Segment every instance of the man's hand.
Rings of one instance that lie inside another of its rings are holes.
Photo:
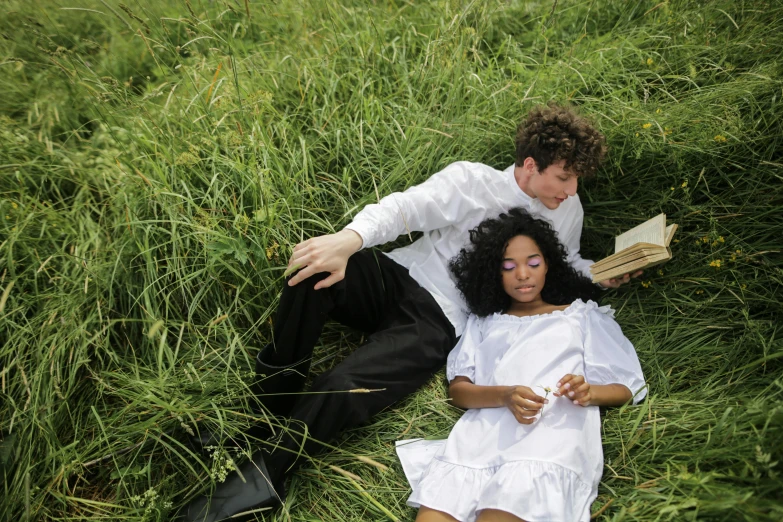
[[[557,382],[558,389],[553,394],[558,397],[565,397],[570,400],[572,400],[574,404],[582,406],[591,406],[593,397],[591,391],[591,385],[585,380],[584,376],[580,375],[567,374]]]
[[[632,274],[629,273],[619,277],[601,281],[598,284],[605,288],[617,288],[622,285],[629,282],[631,278],[636,278],[640,276],[644,271],[640,270]]]
[[[309,277],[318,273],[329,272],[329,276],[316,284],[313,289],[317,290],[328,287],[344,279],[348,259],[362,247],[363,239],[354,230],[344,229],[338,233],[315,237],[298,244],[294,247],[292,256],[288,264],[288,271],[298,271],[288,282],[288,286],[294,286]]]
[[[518,422],[522,424],[530,424],[534,422],[536,416],[544,405],[548,400],[536,394],[531,388],[524,386],[510,386],[505,394],[504,401],[505,405],[512,413]]]

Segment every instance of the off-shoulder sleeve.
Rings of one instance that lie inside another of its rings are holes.
[[[457,344],[448,355],[447,364],[447,378],[449,382],[458,376],[465,376],[475,383],[476,350],[481,341],[481,319],[471,313],[468,319],[465,329]]]
[[[634,346],[624,335],[620,327],[613,317],[613,311],[606,307],[590,309],[586,318],[585,329],[585,364],[587,381],[593,384],[621,384],[626,386],[634,396],[634,405],[642,400],[647,394],[644,376]]]

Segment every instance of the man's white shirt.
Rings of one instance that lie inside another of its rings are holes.
[[[400,193],[394,193],[382,198],[379,203],[367,205],[346,228],[357,232],[363,240],[363,249],[393,241],[403,234],[416,231],[424,232],[423,236],[411,244],[385,254],[399,264],[407,268],[412,278],[431,293],[453,325],[458,336],[463,332],[468,314],[466,303],[456,287],[448,266],[449,261],[463,248],[469,245],[469,231],[486,219],[493,218],[513,208],[526,208],[531,214],[549,221],[556,231],[560,241],[567,249],[569,263],[578,271],[590,278],[589,267],[593,262],[581,258],[579,251],[584,212],[578,195],[569,197],[554,210],[547,209],[540,201],[525,194],[516,182],[513,165],[503,171],[479,163],[457,162],[448,166],[422,183]]]

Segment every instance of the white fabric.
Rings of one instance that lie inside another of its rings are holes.
[[[590,517],[590,506],[595,498],[603,467],[599,408],[577,406],[568,397],[557,398],[550,394],[542,415],[531,425],[519,424],[506,407],[469,409],[456,424],[445,444],[441,444],[420,480],[410,480],[413,492],[407,503],[415,507],[422,505],[446,512],[461,521],[472,522],[481,509],[492,508],[507,511],[527,521],[587,521]],[[481,319],[471,316],[464,334],[448,358],[447,373],[449,380],[460,375],[468,377],[477,385],[527,385],[543,396],[542,386],[554,388],[559,378],[568,373],[585,375],[592,384],[624,384],[635,394],[634,403],[646,396],[643,373],[633,347],[620,330],[609,307],[599,307],[595,302],[578,300],[562,311],[527,317],[498,314]],[[417,441],[400,454],[406,476],[418,477],[422,472],[413,462],[421,463],[432,450],[430,441]]]
[[[480,163],[458,162],[450,165],[424,182],[401,193],[394,193],[385,197],[377,204],[367,205],[346,228],[356,231],[363,240],[362,249],[390,242],[407,232],[421,231],[425,234],[412,244],[395,250],[386,255],[408,269],[412,278],[431,293],[453,325],[458,336],[462,334],[468,313],[464,300],[456,288],[447,264],[461,249],[469,244],[469,231],[488,218],[493,218],[513,208],[522,207],[538,217],[546,219],[552,224],[568,252],[569,264],[590,278],[589,268],[593,261],[582,259],[579,253],[583,216],[583,210],[578,195],[568,198],[554,210],[547,209],[538,199],[533,199],[521,190],[514,177],[514,164],[502,172]]]
[[[440,452],[446,441],[445,439],[435,440],[420,439],[408,439],[395,442],[395,448],[403,468],[403,471],[412,488],[416,488],[425,470],[436,454]]]

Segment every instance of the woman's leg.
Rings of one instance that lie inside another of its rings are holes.
[[[504,511],[492,509],[484,509],[479,514],[476,522],[524,522],[524,520],[510,513]]]
[[[446,513],[429,508],[425,506],[421,506],[416,517],[415,522],[459,522],[457,519]]]

